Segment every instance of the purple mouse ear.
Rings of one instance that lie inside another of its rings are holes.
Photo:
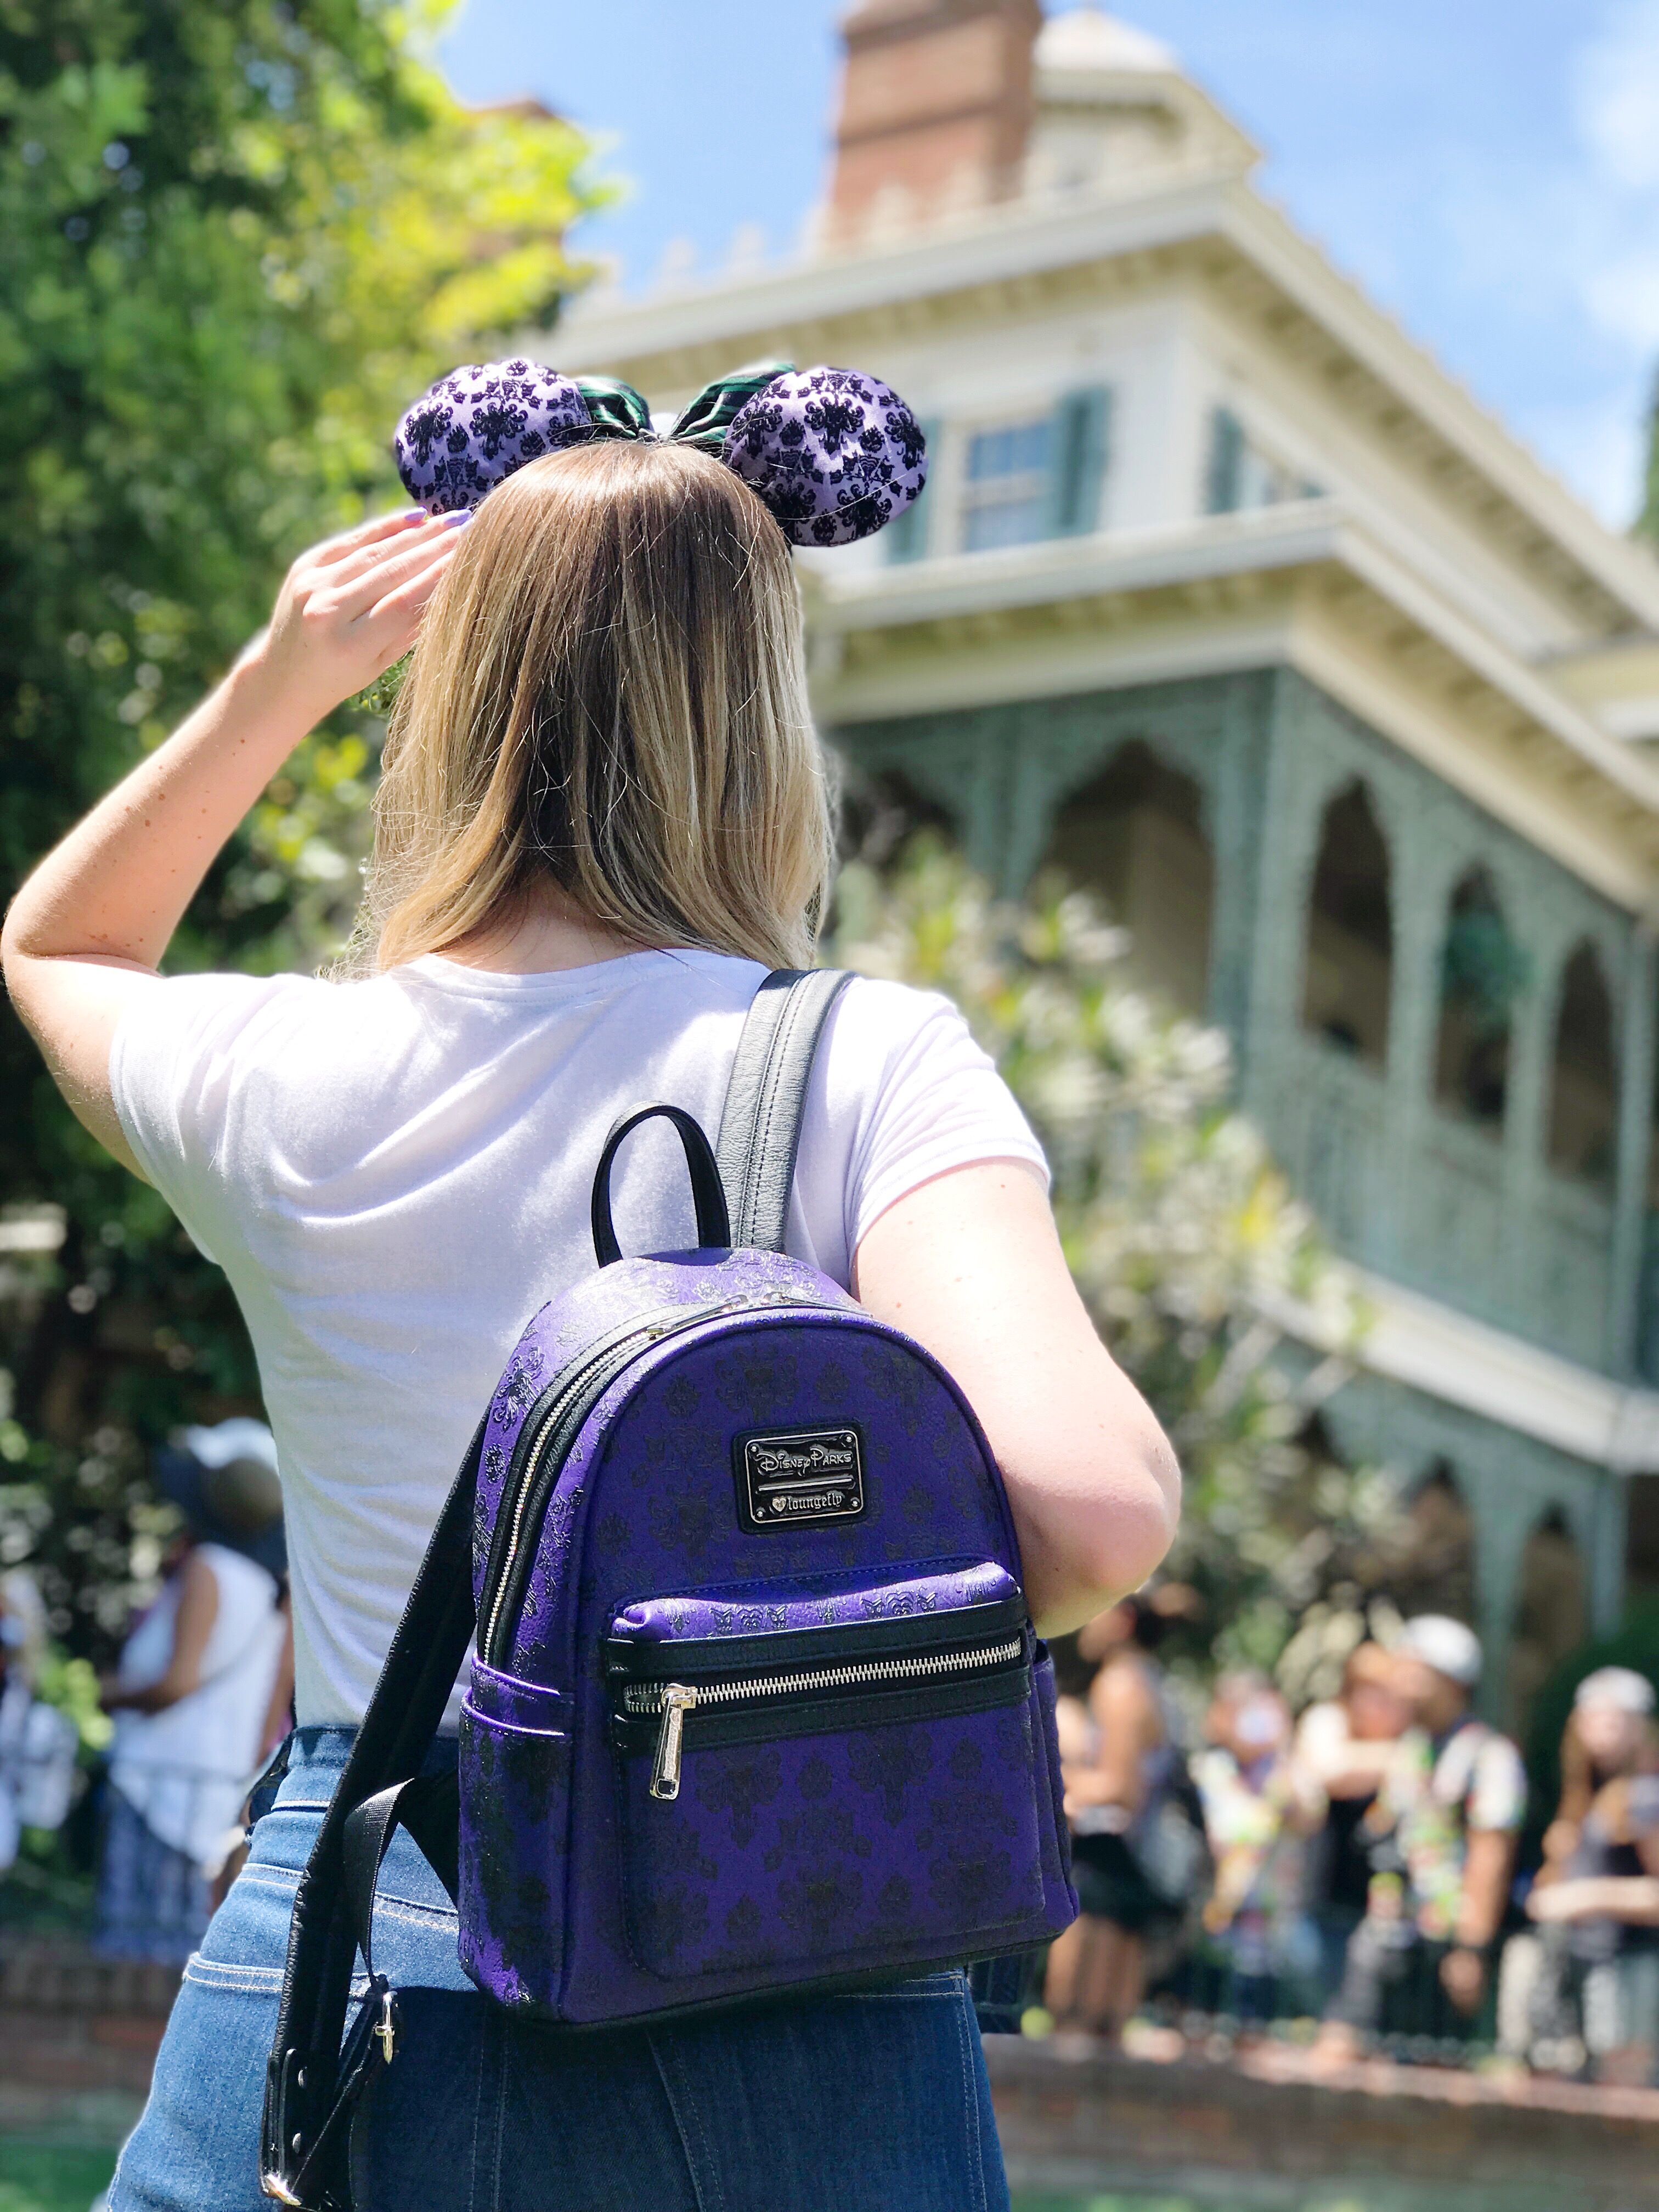
[[[433,514],[475,507],[493,486],[529,461],[592,435],[593,426],[586,403],[574,381],[538,363],[520,360],[459,368],[436,382],[402,417],[392,441],[400,479],[412,499]]]
[[[819,367],[778,374],[740,408],[727,432],[721,458],[757,492],[792,542],[803,546],[836,546],[868,536],[903,512],[918,496],[927,480],[926,441],[909,408],[888,385],[856,371]]]

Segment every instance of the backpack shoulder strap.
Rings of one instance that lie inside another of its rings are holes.
[[[781,1252],[808,1084],[819,1039],[835,1002],[852,978],[848,971],[780,969],[763,979],[747,1015],[731,1073],[718,1139],[717,1158],[727,1197],[732,1245]]]
[[[298,1884],[273,2046],[268,2064],[261,2145],[261,2185],[267,2196],[311,2212],[344,2212],[350,2201],[344,2153],[351,2109],[395,2047],[392,1993],[370,1966],[370,1989],[342,2049],[358,1934],[364,1907],[352,1894],[365,1847],[358,1808],[389,1800],[375,1834],[368,1886],[371,1911],[374,1873],[396,1820],[417,1826],[409,1794],[392,1788],[416,1776],[442,1717],[474,1630],[471,1550],[476,1475],[486,1421],[481,1419],[434,1529],[355,1743]],[[446,1858],[440,1818],[419,1838],[441,1866]]]

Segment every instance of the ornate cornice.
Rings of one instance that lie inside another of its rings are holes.
[[[1624,745],[1414,574],[1401,548],[1336,501],[1318,500],[1155,532],[943,560],[847,576],[815,573],[807,591],[816,702],[827,724],[997,700],[1014,701],[1229,667],[1293,665],[1492,813],[1630,910],[1649,909],[1659,888],[1659,768]]]
[[[1017,201],[878,246],[701,289],[575,315],[556,332],[525,340],[568,370],[605,368],[666,398],[685,394],[731,365],[733,350],[805,358],[858,355],[877,364],[896,341],[939,340],[1193,283],[1369,428],[1436,501],[1454,506],[1593,635],[1659,629],[1659,562],[1604,527],[1452,379],[1229,167],[1148,189],[1145,183],[1077,203]]]

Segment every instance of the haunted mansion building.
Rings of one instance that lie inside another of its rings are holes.
[[[1470,1611],[1494,1656],[1492,1702],[1524,1692],[1585,1627],[1616,1620],[1628,1582],[1659,1583],[1659,1260],[1652,1187],[1659,787],[1659,565],[1601,526],[1256,191],[1256,149],[1156,41],[1090,8],[1042,22],[1036,0],[866,0],[849,15],[833,174],[809,250],[785,266],[744,259],[703,285],[682,276],[640,301],[592,298],[540,345],[566,371],[617,373],[671,409],[713,375],[757,356],[856,363],[892,380],[925,419],[930,487],[902,524],[834,557],[803,556],[819,726],[854,769],[949,821],[975,864],[1011,894],[1056,860],[1129,926],[1144,980],[1231,1034],[1240,1099],[1364,1285],[1375,1319],[1356,1374],[1322,1416],[1341,1454],[1397,1468],[1432,1523],[1468,1537]]]

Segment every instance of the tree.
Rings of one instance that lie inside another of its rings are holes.
[[[0,522],[0,703],[6,762],[0,854],[7,890],[82,811],[191,706],[263,619],[283,565],[299,546],[398,495],[386,445],[398,411],[434,375],[509,330],[548,320],[580,274],[563,252],[564,227],[592,198],[577,133],[540,112],[466,114],[418,57],[436,17],[349,0],[0,0],[0,374],[14,469]],[[222,1278],[194,1253],[161,1200],[112,1165],[63,1109],[14,1018],[0,1034],[0,1322],[7,1402],[0,1402],[0,1562],[35,1559],[61,1632],[84,1648],[117,1625],[154,1557],[159,1527],[143,1480],[145,1448],[176,1423],[258,1404],[250,1349]],[[272,969],[328,950],[353,909],[378,725],[361,707],[311,738],[214,871],[174,947],[174,964]]]
[[[1178,1450],[1187,1482],[1182,1530],[1171,1565],[1204,1598],[1205,1639],[1224,1660],[1274,1663],[1308,1606],[1333,1594],[1352,1598],[1390,1557],[1395,1508],[1386,1477],[1343,1468],[1322,1445],[1313,1413],[1349,1370],[1340,1353],[1302,1373],[1284,1358],[1285,1314],[1313,1316],[1321,1340],[1357,1347],[1365,1316],[1253,1127],[1231,1106],[1231,1056],[1223,1033],[1175,1017],[1126,984],[1120,970],[1127,940],[1086,896],[1049,880],[1023,906],[1000,906],[950,848],[926,832],[888,874],[854,861],[842,872],[835,958],[842,964],[945,993],[998,1064],[1047,1150],[1065,1255],[1103,1338],[1148,1397]]]

